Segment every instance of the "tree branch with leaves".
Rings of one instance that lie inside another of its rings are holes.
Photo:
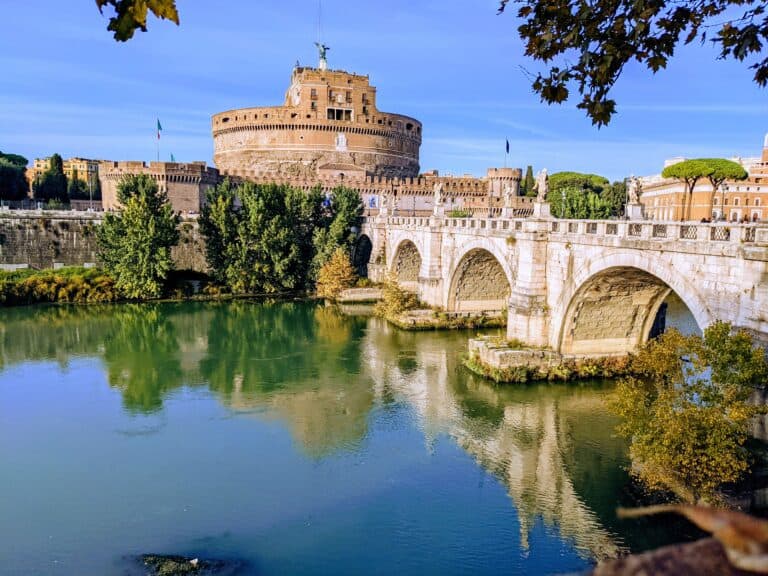
[[[637,62],[655,73],[664,68],[681,45],[710,40],[719,47],[719,58],[744,61],[757,56],[757,60],[750,64],[756,84],[764,87],[768,81],[768,57],[763,57],[764,44],[768,39],[767,0],[598,0],[594,2],[562,0],[543,2],[532,0],[516,0],[517,16],[521,21],[517,30],[524,44],[526,55],[545,64],[548,70],[534,76],[532,87],[547,104],[566,102],[575,88],[581,98],[576,107],[584,110],[593,123],[599,126],[608,124],[616,110],[616,102],[609,95],[628,63]],[[508,0],[500,0],[498,14],[503,13],[513,4]]]

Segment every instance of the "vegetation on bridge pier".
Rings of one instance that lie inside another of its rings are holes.
[[[375,314],[401,329],[414,331],[431,330],[447,330],[489,328],[500,328],[506,326],[506,314],[501,311],[498,315],[478,314],[450,314],[438,308],[430,307],[419,301],[416,294],[401,287],[395,278],[390,278],[383,284],[382,299],[375,307]]]

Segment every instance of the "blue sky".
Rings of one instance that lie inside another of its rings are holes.
[[[660,172],[664,158],[675,156],[756,156],[768,127],[768,92],[752,84],[750,71],[741,63],[716,61],[714,48],[697,44],[682,49],[666,70],[654,76],[638,66],[628,66],[615,91],[619,111],[610,126],[597,130],[575,105],[547,106],[539,102],[521,68],[537,71],[537,65],[524,57],[512,13],[496,17],[496,0],[389,0],[382,2],[323,0],[323,40],[330,45],[329,66],[370,75],[382,110],[412,115],[424,123],[421,169],[482,175],[487,167],[503,165],[505,137],[510,141],[509,165],[600,173],[612,178]],[[0,0],[0,67],[0,150],[33,158],[53,154],[121,160],[154,160],[156,116],[163,124],[161,159],[212,161],[211,114],[235,107],[281,104],[294,62],[316,64],[317,0],[231,0],[227,1],[179,0],[181,26],[151,19],[148,30],[126,43],[116,43],[106,30],[107,18],[100,15],[93,0]]]

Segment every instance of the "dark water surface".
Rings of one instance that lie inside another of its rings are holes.
[[[26,308],[0,311],[0,574],[126,574],[129,556],[151,552],[246,561],[245,574],[543,574],[584,570],[598,559],[686,538],[685,530],[665,519],[642,523],[616,521],[615,506],[636,504],[642,496],[626,474],[626,445],[612,435],[615,422],[601,405],[610,385],[586,384],[497,387],[464,371],[460,363],[469,333],[403,333],[371,318],[342,316],[333,309],[307,303],[239,303],[128,305],[100,308]]]

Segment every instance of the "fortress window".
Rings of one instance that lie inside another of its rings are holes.
[[[222,123],[226,123],[230,121],[229,117],[224,117],[221,121]]]
[[[411,131],[413,128],[414,127],[412,123],[407,123],[406,126],[406,130]]]
[[[316,100],[317,98],[317,92],[316,88],[311,88],[310,94],[310,98],[313,100]]]
[[[265,113],[264,116],[264,118],[269,118],[269,114]]]
[[[348,109],[328,108],[327,111],[327,120],[348,121],[352,121],[352,111]]]
[[[346,91],[346,102],[348,103],[352,103],[352,95],[351,91]]]
[[[311,102],[311,110],[316,110],[317,108],[316,102],[312,101],[314,102]],[[306,117],[310,117],[309,115]]]

